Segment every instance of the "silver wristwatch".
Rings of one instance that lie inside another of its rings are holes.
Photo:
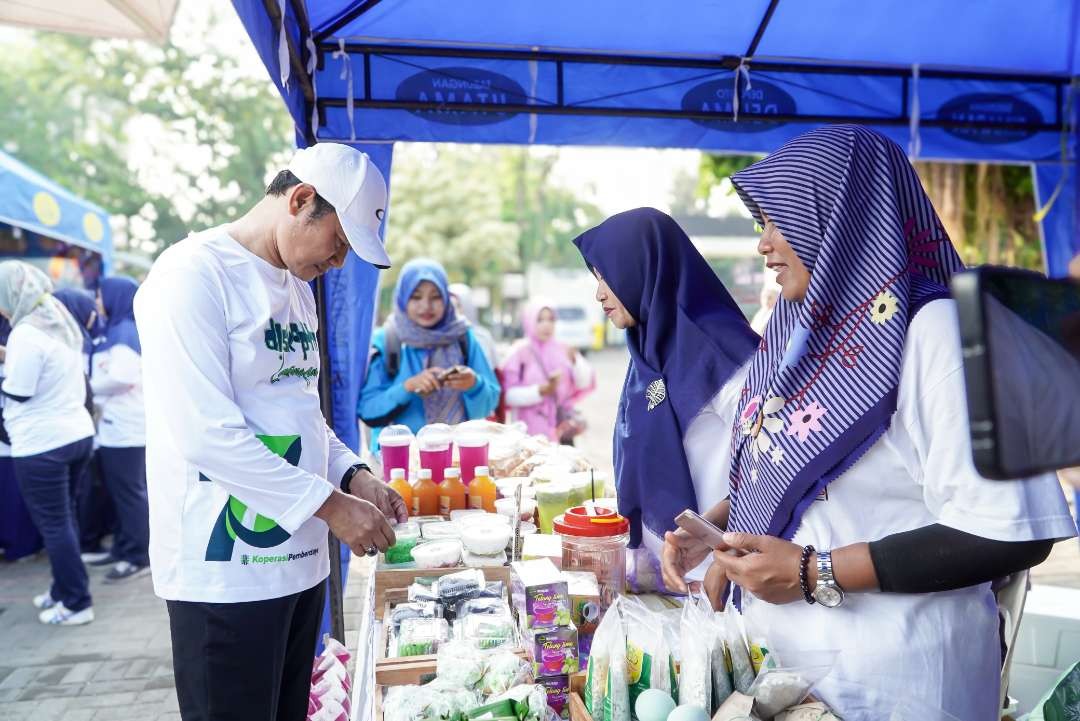
[[[836,608],[843,603],[845,596],[843,589],[837,584],[833,573],[831,551],[817,551],[817,582],[813,592],[813,596],[817,603],[827,608]]]

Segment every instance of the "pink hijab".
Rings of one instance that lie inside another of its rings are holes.
[[[521,318],[526,336],[517,343],[501,366],[504,388],[544,384],[552,374],[559,373],[560,377],[554,396],[544,397],[538,405],[513,408],[514,419],[525,422],[530,434],[543,435],[555,440],[559,416],[559,409],[569,410],[580,398],[595,389],[595,375],[587,387],[579,388],[575,385],[573,377],[573,365],[569,359],[567,346],[553,339],[542,343],[537,337],[537,327],[540,313],[546,308],[554,313],[554,306],[548,302],[532,301],[524,307]]]

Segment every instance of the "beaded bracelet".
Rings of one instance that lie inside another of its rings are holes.
[[[803,548],[800,561],[799,578],[800,587],[804,596],[805,601],[809,604],[813,604],[817,601],[813,596],[809,588],[808,579],[808,566],[811,555],[816,551],[812,545],[808,545]]]

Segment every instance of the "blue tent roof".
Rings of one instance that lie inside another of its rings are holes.
[[[0,152],[0,221],[36,233],[100,253],[106,268],[111,264],[112,240],[108,214],[98,206],[76,196],[54,182],[10,156]]]
[[[918,158],[1031,164],[1040,205],[1050,205],[1041,222],[1048,271],[1059,276],[1080,246],[1080,188],[1076,171],[1080,108],[1080,0],[1006,0],[961,4],[948,0],[816,0],[812,3],[774,0],[402,0],[232,0],[294,119],[300,146],[327,139],[350,142],[372,153],[388,178],[394,141],[419,141],[677,147],[765,154],[806,129],[828,122],[860,122],[880,129]],[[342,393],[336,429],[350,440],[356,435],[350,416],[358,363],[349,356],[366,344],[371,314],[353,312],[345,323],[330,313],[331,350]],[[371,297],[378,276],[364,264],[354,262],[328,280],[327,287],[355,299]],[[348,306],[328,293],[327,308]]]

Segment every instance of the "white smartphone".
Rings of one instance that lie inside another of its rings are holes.
[[[724,531],[694,511],[687,508],[675,518],[676,525],[713,548],[723,547],[723,537]]]

